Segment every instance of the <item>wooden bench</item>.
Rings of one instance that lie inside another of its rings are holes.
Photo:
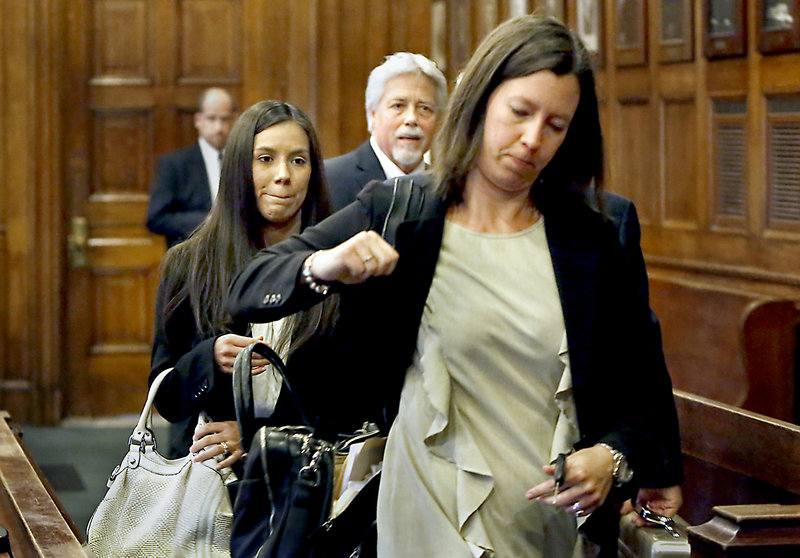
[[[676,404],[679,417],[686,478],[683,488],[684,504],[679,514],[690,523],[689,538],[693,558],[728,557],[751,558],[800,556],[800,427],[792,424],[675,389]]]
[[[790,422],[796,422],[796,369],[795,351],[797,343],[798,308],[795,301],[771,297],[755,293],[650,276],[651,304],[661,323],[665,357],[674,388]]]
[[[7,530],[12,554],[16,558],[87,558],[81,545],[78,532],[59,502],[52,489],[22,444],[6,411],[0,411],[0,524]]]

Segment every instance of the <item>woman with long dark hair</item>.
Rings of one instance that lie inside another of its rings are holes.
[[[161,386],[155,404],[160,414],[171,422],[170,453],[173,458],[198,451],[198,461],[226,453],[218,468],[232,464],[242,455],[232,398],[231,379],[233,361],[240,350],[260,337],[286,358],[332,321],[335,310],[335,299],[325,301],[276,323],[253,325],[235,321],[225,312],[229,283],[258,250],[268,247],[320,221],[330,213],[319,142],[310,120],[300,109],[288,103],[266,99],[245,110],[235,124],[224,151],[218,196],[208,217],[189,239],[169,249],[164,258],[156,306],[156,320],[150,380],[167,367],[175,367]],[[269,373],[264,359],[253,359],[256,386],[262,397],[256,401],[257,411],[277,424],[294,422],[290,405],[281,405],[280,380]],[[203,410],[213,421],[195,430],[198,415]]]

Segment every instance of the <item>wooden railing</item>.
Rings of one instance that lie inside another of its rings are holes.
[[[800,556],[800,427],[792,424],[699,396],[676,390],[675,395],[680,424],[682,448],[685,459],[686,482],[683,488],[684,504],[680,514],[690,523],[689,536],[693,558],[727,557],[754,558]]]
[[[87,558],[81,545],[78,532],[61,505],[49,484],[24,447],[8,414],[0,410],[0,523],[8,532],[11,551],[14,558]]]
[[[795,356],[799,313],[796,301],[762,294],[691,282],[650,278],[651,304],[661,322],[664,352],[674,387],[681,390],[789,422],[794,422],[798,419],[795,404],[797,376]]]

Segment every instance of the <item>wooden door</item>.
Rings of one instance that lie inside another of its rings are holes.
[[[138,412],[146,394],[159,263],[164,251],[164,238],[147,233],[144,225],[149,191],[157,155],[197,141],[191,120],[198,94],[211,85],[224,86],[239,96],[242,2],[226,0],[70,0],[68,8],[66,94],[66,166],[70,235],[69,242],[70,264],[66,283],[69,377],[65,383],[65,415],[105,415]]]

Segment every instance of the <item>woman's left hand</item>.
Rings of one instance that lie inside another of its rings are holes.
[[[566,475],[557,497],[555,497],[555,482],[552,478],[535,486],[526,493],[527,499],[535,499],[544,504],[561,507],[579,517],[595,512],[605,500],[613,484],[613,459],[610,452],[604,447],[596,445],[578,451],[568,456],[566,462]],[[555,475],[555,465],[546,465],[542,468],[547,475]]]
[[[191,453],[196,453],[194,461],[201,462],[219,455],[225,455],[225,458],[214,466],[218,470],[231,466],[234,462],[241,458],[243,454],[240,443],[240,435],[237,421],[226,421],[224,422],[210,422],[196,428],[193,437],[193,443],[189,449]]]

